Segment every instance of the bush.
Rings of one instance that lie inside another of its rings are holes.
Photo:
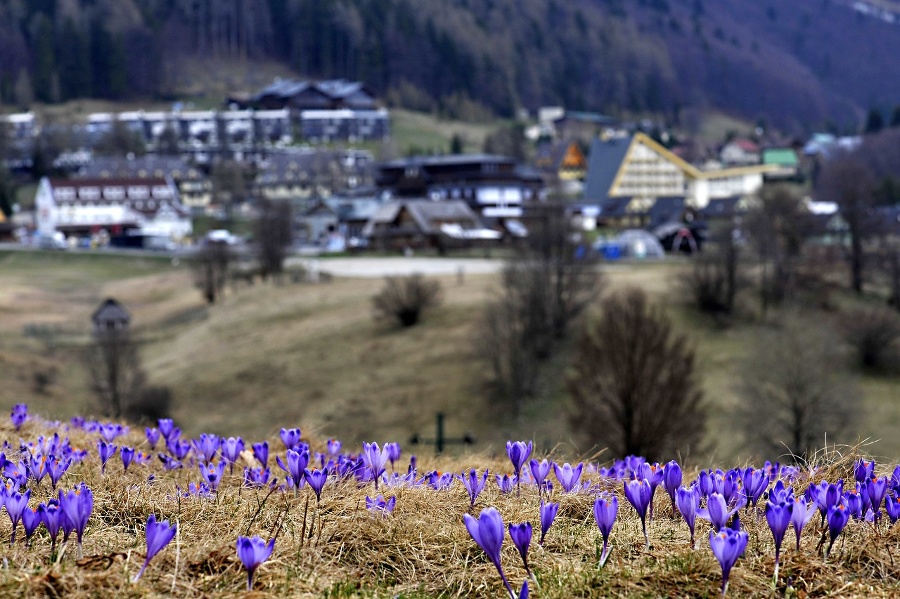
[[[154,425],[162,418],[169,418],[172,404],[172,392],[167,386],[149,386],[142,389],[135,399],[126,406],[124,414],[125,418],[131,422],[138,424],[149,424]]]
[[[420,274],[414,274],[408,277],[387,277],[384,288],[373,298],[376,319],[384,318],[395,319],[404,327],[409,327],[418,323],[421,313],[426,309],[439,305],[442,294],[442,287],[438,281],[428,281]]]
[[[860,309],[849,312],[841,324],[841,328],[845,339],[854,349],[860,366],[867,368],[881,368],[887,365],[895,343],[900,335],[900,318],[892,311],[882,308],[867,309]]]
[[[567,385],[574,403],[570,418],[573,429],[592,443],[606,444],[613,456],[641,455],[652,461],[697,448],[703,433],[706,413],[701,409],[702,391],[695,369],[695,355],[685,335],[676,332],[669,318],[657,307],[652,306],[643,290],[632,288],[614,294],[601,303],[601,316],[589,324],[578,343]]]
[[[861,410],[861,394],[853,380],[841,372],[840,365],[844,357],[835,343],[833,333],[812,322],[792,318],[786,322],[781,330],[761,331],[740,367],[738,391],[741,399],[736,420],[744,430],[751,447],[768,456],[786,453],[799,457],[809,456],[825,443],[848,441]]]
[[[738,249],[729,230],[721,235],[718,243],[707,245],[704,251],[692,257],[692,266],[681,280],[686,292],[691,296],[699,311],[716,315],[729,315],[733,312],[737,293],[746,284]]]

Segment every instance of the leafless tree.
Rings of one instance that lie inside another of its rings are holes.
[[[263,280],[270,276],[280,277],[284,268],[284,262],[292,241],[292,213],[290,203],[269,200],[262,197],[257,203],[257,215],[254,234],[256,248],[260,271]]]
[[[820,200],[835,202],[839,208],[840,214],[846,224],[849,244],[849,250],[847,254],[851,272],[851,287],[857,294],[862,293],[864,280],[866,243],[876,229],[873,211],[875,196],[874,175],[866,163],[852,153],[833,158],[825,164],[818,181],[817,195]]]
[[[490,364],[495,386],[500,395],[512,401],[514,409],[535,390],[540,362],[550,357],[559,341],[569,334],[572,324],[595,298],[602,284],[602,276],[595,261],[584,246],[579,247],[576,234],[570,226],[561,206],[546,206],[543,213],[533,222],[528,238],[505,265],[498,294],[489,304],[482,322],[476,331],[475,345],[479,354]]]
[[[213,304],[222,292],[227,281],[232,260],[232,253],[227,243],[215,241],[207,241],[192,255],[191,264],[195,284],[201,291],[208,304]]]
[[[795,291],[798,265],[802,257],[803,246],[810,232],[811,218],[799,195],[787,186],[776,185],[763,187],[755,198],[756,202],[744,217],[744,227],[757,254],[760,268],[760,282],[759,286],[762,311],[764,315],[770,306],[778,304],[790,298]]]
[[[441,284],[435,280],[427,280],[420,274],[414,274],[407,277],[387,277],[384,286],[381,291],[372,298],[376,318],[383,318],[396,319],[402,327],[409,327],[419,323],[422,312],[440,304],[442,293]]]
[[[887,360],[897,341],[900,337],[900,318],[895,312],[883,307],[863,309],[855,309],[848,312],[841,321],[841,331],[845,340],[851,345],[855,352],[859,365],[865,368],[880,368],[886,366]]]
[[[602,302],[600,315],[587,325],[577,345],[567,386],[572,398],[570,421],[573,429],[589,442],[607,445],[614,456],[641,455],[650,460],[658,460],[697,448],[703,435],[705,415],[702,405],[702,391],[695,368],[695,354],[684,334],[677,332],[661,308],[653,305],[641,289],[629,288],[611,295]]]
[[[735,241],[732,227],[727,227],[713,236],[702,252],[693,256],[691,265],[683,277],[678,282],[693,299],[696,306],[700,311],[719,316],[728,316],[733,312],[737,295],[740,289],[746,285],[746,276],[741,258],[741,249]]]
[[[859,417],[861,396],[858,388],[839,366],[844,358],[834,340],[834,333],[819,325],[793,317],[788,319],[781,330],[760,331],[740,369],[738,389],[741,401],[734,421],[742,427],[751,447],[768,455],[779,455],[786,452],[799,457],[809,455],[827,442],[850,440],[846,437]]]
[[[250,189],[247,174],[243,165],[234,161],[223,160],[217,163],[212,169],[211,176],[213,202],[223,210],[224,214],[225,225],[230,226],[233,219],[235,207],[247,200]]]
[[[145,377],[141,364],[137,344],[127,328],[95,330],[92,342],[86,349],[85,356],[91,387],[99,402],[102,413],[108,418],[118,418],[122,416],[129,405],[138,399],[144,386]]]

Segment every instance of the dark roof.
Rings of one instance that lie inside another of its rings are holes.
[[[700,210],[700,215],[704,218],[715,218],[732,217],[736,212],[742,196],[734,196],[725,198],[710,199],[706,207]]]
[[[614,198],[609,198],[601,205],[601,217],[622,217],[626,215],[626,211],[625,210],[632,198],[630,197],[618,197]]]
[[[474,228],[482,228],[481,222],[475,213],[463,200],[446,200],[436,201],[420,199],[389,202],[381,205],[371,217],[364,230],[363,234],[370,237],[373,233],[375,224],[393,223],[403,209],[407,210],[423,234],[432,234],[440,232],[440,224],[449,222],[462,223]]]
[[[200,180],[205,179],[204,175],[197,169],[178,157],[171,157],[147,155],[130,159],[117,157],[98,157],[79,171],[77,175],[78,179],[95,179],[110,180],[114,178],[119,179],[144,179],[170,176],[177,180]]]
[[[592,145],[588,161],[588,169],[585,186],[584,200],[594,202],[603,202],[607,199],[609,190],[632,142],[632,137],[606,139],[604,140],[595,140]]]
[[[497,163],[511,164],[516,161],[512,158],[500,155],[488,154],[450,154],[452,155],[432,156],[414,156],[385,162],[381,166],[387,168],[401,168],[411,166],[427,166],[461,165],[472,164]]]
[[[673,221],[681,221],[682,214],[685,206],[685,197],[658,197],[647,213],[649,219],[648,228],[653,228],[662,224]]]
[[[91,318],[93,323],[122,321],[126,323],[130,322],[130,315],[114,298],[107,298],[94,312]]]

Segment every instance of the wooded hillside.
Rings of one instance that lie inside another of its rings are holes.
[[[870,107],[889,108],[900,98],[900,65],[891,57],[900,39],[900,26],[854,9],[845,0],[723,0],[714,4],[706,0],[333,0],[0,0],[0,101],[26,106],[33,99],[50,102],[89,96],[112,99],[169,98],[178,96],[183,63],[214,58],[225,63],[262,60],[278,61],[301,76],[317,78],[343,77],[364,80],[379,94],[407,107],[460,112],[481,106],[501,115],[549,104],[614,113],[659,113],[675,119],[691,117],[686,108],[712,108],[790,128],[821,126],[827,120],[854,127]]]

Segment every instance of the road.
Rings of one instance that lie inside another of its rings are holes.
[[[418,273],[425,275],[457,275],[461,270],[465,274],[490,274],[498,272],[502,269],[503,261],[498,259],[405,257],[373,257],[327,258],[318,259],[305,257],[293,257],[288,259],[288,265],[299,264],[311,270],[317,267],[319,271],[330,273],[334,276],[343,277],[376,278],[387,276],[402,276]]]

